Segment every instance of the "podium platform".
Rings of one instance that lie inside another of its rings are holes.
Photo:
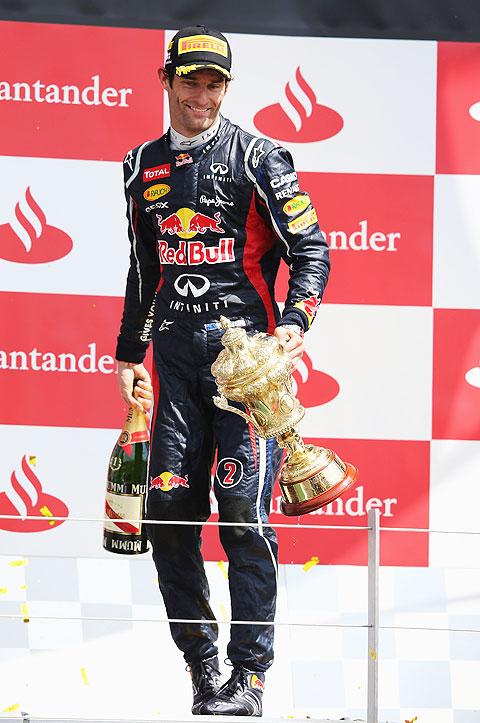
[[[202,723],[231,723],[235,721],[246,723],[252,720],[252,717],[242,716],[188,716],[176,718],[135,719],[131,718],[102,718],[46,717],[32,716],[25,714],[14,717],[0,717],[0,723],[185,723],[195,721]],[[288,721],[295,723],[338,723],[342,722],[349,723],[368,723],[365,719],[353,718],[327,719],[320,719],[311,717],[303,718],[295,718],[291,716],[279,718],[267,717],[262,717],[258,719],[264,723],[285,723]],[[378,723],[399,723],[399,721],[380,721]]]

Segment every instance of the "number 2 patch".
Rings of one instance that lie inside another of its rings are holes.
[[[224,458],[218,462],[216,473],[216,479],[222,488],[228,489],[237,485],[241,480],[243,476],[243,467],[242,463],[234,458]]]

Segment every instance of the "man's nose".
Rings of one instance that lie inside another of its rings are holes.
[[[197,91],[195,95],[197,101],[199,105],[207,105],[208,103],[208,90],[206,86],[201,86],[196,89]]]

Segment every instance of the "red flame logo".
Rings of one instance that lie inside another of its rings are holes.
[[[276,103],[257,112],[254,118],[254,124],[260,132],[282,141],[304,143],[324,140],[338,134],[343,127],[344,121],[340,114],[331,108],[318,104],[315,93],[303,77],[298,66],[295,75],[296,82],[300,92],[294,93],[288,81],[285,87],[285,99],[284,104]]]
[[[292,376],[296,395],[303,407],[309,408],[318,406],[325,404],[333,399],[338,395],[340,388],[338,383],[334,378],[327,374],[313,368],[312,362],[308,355],[304,354],[301,360],[295,369]]]
[[[15,515],[18,519],[0,519],[0,529],[15,532],[39,532],[59,526],[63,522],[50,519],[52,517],[66,517],[70,514],[67,506],[59,499],[43,492],[42,485],[32,468],[35,463],[35,457],[29,456],[29,462],[24,454],[21,463],[21,472],[13,471],[10,480],[10,490],[0,493],[0,515]],[[43,516],[45,520],[29,520],[27,516]]]
[[[28,186],[25,195],[25,202],[36,223],[36,229],[23,213],[18,202],[15,207],[15,216],[19,225],[29,237],[29,244],[24,242],[15,230],[10,224],[0,224],[0,258],[9,261],[31,264],[39,264],[57,260],[67,255],[72,249],[73,243],[70,237],[63,231],[47,223],[45,214],[33,197]]]

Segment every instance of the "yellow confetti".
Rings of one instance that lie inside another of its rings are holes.
[[[312,556],[310,560],[306,562],[303,566],[303,570],[306,572],[319,563],[319,557],[317,556]]]
[[[29,463],[35,466],[37,462],[37,458],[36,455],[30,455],[29,458]]]
[[[20,607],[22,616],[23,616],[25,624],[29,622],[29,612],[27,603],[21,603]]]
[[[2,711],[0,712],[4,713],[8,713],[13,712],[19,709],[20,708],[20,704],[15,704],[6,708]]]
[[[22,585],[18,588],[21,590],[27,590],[27,585],[23,584],[25,585]]]
[[[8,588],[4,587],[3,587],[1,588],[0,589],[0,594],[6,594],[8,592]]]
[[[227,621],[228,617],[227,618],[227,613],[226,608],[224,604],[220,604],[219,608],[220,612],[220,617],[223,621]]]
[[[370,649],[369,652],[369,656],[373,659],[371,660],[376,661],[377,659],[377,654],[375,650],[374,649]]]
[[[83,681],[85,685],[88,685],[89,683],[87,673],[85,668],[81,666],[80,670]]]
[[[225,579],[228,579],[228,572],[224,561],[223,560],[219,560],[221,561],[218,561],[218,566],[220,569]]]
[[[53,513],[50,510],[46,505],[45,505],[40,508],[40,512],[43,516],[48,517],[53,517]],[[49,524],[51,526],[55,525],[55,521],[50,521]]]
[[[13,560],[9,562],[9,565],[12,567],[18,567],[27,565],[27,561],[28,562],[26,559],[23,559],[19,560]]]

